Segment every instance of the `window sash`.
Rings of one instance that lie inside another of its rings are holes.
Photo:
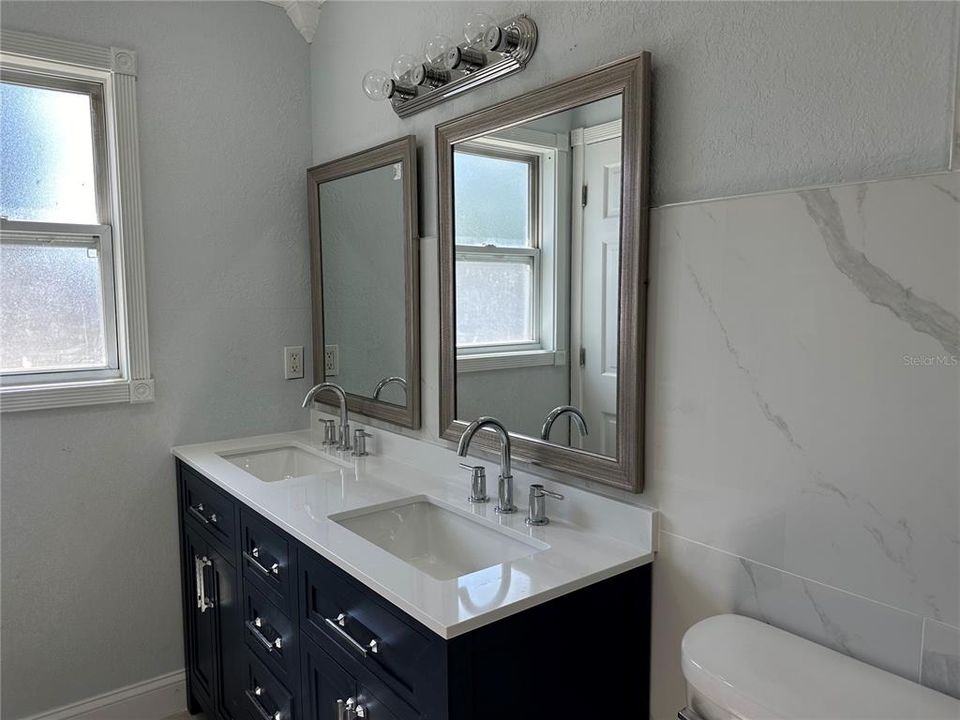
[[[524,163],[528,165],[528,207],[527,236],[528,248],[534,249],[541,247],[540,232],[540,155],[526,152],[469,143],[457,145],[455,152],[508,160]],[[469,246],[461,246],[456,247],[490,247],[477,245]]]
[[[104,95],[104,87],[102,83],[91,80],[84,80],[15,68],[5,65],[0,65],[0,82],[38,88],[77,93],[86,95],[90,98],[93,157],[97,217],[100,223],[108,224],[110,219],[108,150]]]
[[[457,146],[454,152],[465,153],[526,163],[528,167],[528,198],[527,247],[506,247],[493,244],[479,245],[455,245],[455,262],[494,261],[501,259],[508,262],[528,258],[532,261],[532,283],[530,315],[534,338],[530,341],[513,343],[496,343],[456,345],[457,356],[518,353],[543,350],[541,330],[542,296],[541,184],[541,155],[523,150],[491,146],[478,143],[466,142]]]
[[[109,225],[85,225],[1,220],[0,225],[0,243],[7,245],[83,246],[98,248],[104,323],[104,345],[107,362],[103,367],[64,368],[39,371],[24,370],[4,371],[0,374],[0,386],[28,386],[48,384],[114,379],[122,377],[116,291],[114,253],[112,231]]]
[[[481,343],[455,346],[457,354],[464,356],[479,354],[523,352],[542,349],[540,314],[541,310],[541,250],[537,248],[498,247],[491,245],[480,246],[456,245],[455,262],[481,261],[486,262],[529,262],[531,266],[532,283],[531,292],[531,304],[529,308],[531,326],[534,336],[531,341],[510,343]]]

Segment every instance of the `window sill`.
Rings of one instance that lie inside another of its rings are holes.
[[[548,366],[562,366],[566,364],[566,351],[533,350],[528,351],[501,353],[491,353],[456,356],[456,368],[458,373],[489,371],[529,367]]]
[[[0,409],[1,413],[116,403],[145,403],[154,401],[154,379],[122,380],[95,381],[24,386],[7,386],[0,389]]]

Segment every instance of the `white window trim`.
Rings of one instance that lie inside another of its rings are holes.
[[[570,193],[569,182],[562,179],[569,176],[570,140],[568,133],[555,133],[525,128],[512,128],[469,141],[470,145],[539,155],[538,202],[540,216],[538,221],[541,240],[537,255],[537,292],[539,296],[536,322],[539,326],[539,341],[536,347],[522,347],[523,343],[496,348],[465,348],[457,350],[456,368],[458,373],[464,373],[541,366],[564,366],[567,362],[567,309],[562,299],[568,295],[567,289],[569,268],[567,258],[570,239],[568,233],[569,199]],[[543,242],[543,237],[550,237],[552,242]]]
[[[127,49],[101,47],[8,30],[0,30],[0,62],[11,67],[43,69],[83,78],[99,78],[104,80],[107,147],[111,176],[113,245],[117,310],[117,333],[122,377],[114,379],[0,387],[0,412],[8,412],[111,403],[141,403],[154,401],[154,381],[150,373],[147,315],[136,93],[137,58],[135,52]]]

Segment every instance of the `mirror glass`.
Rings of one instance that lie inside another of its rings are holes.
[[[453,223],[455,240],[456,356],[456,418],[467,422],[487,414],[501,419],[512,433],[617,458],[617,386],[619,295],[622,95],[616,95],[455,144],[453,156]]]
[[[320,183],[318,189],[323,329],[325,350],[323,378],[341,385],[347,393],[406,407],[406,328],[405,257],[407,240],[404,219],[403,165],[398,162]]]

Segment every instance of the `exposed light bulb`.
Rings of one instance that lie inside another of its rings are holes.
[[[400,54],[393,62],[392,67],[392,72],[395,79],[399,81],[406,80],[415,85],[419,85],[423,84],[426,78],[426,72],[423,63],[413,55],[408,53]]]
[[[388,99],[393,95],[395,88],[395,82],[384,70],[371,70],[364,76],[362,84],[363,91],[369,99],[376,101],[380,101]]]
[[[465,39],[470,46],[482,47],[485,37],[490,29],[497,26],[494,20],[489,16],[483,13],[478,12],[471,16],[466,22],[463,27],[463,34]]]
[[[460,50],[454,41],[445,35],[436,35],[427,42],[424,47],[424,55],[428,63],[437,68],[448,70],[456,68],[460,61]]]

